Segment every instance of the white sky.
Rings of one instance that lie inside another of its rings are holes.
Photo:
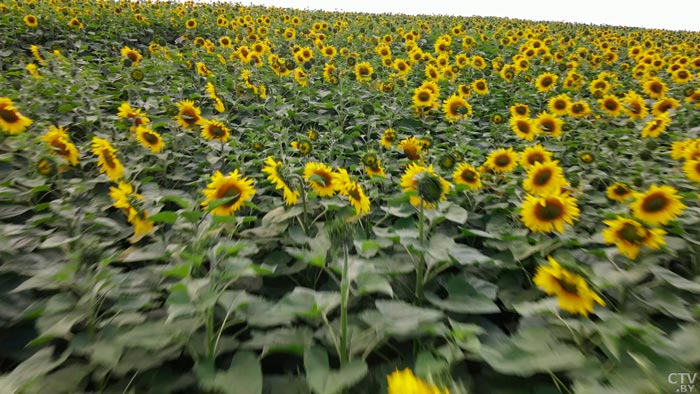
[[[382,13],[426,14],[472,16],[496,16],[531,20],[576,22],[583,23],[681,30],[700,31],[700,0],[535,0],[376,0],[353,0],[349,1],[327,0],[237,0],[246,6],[250,4],[316,10]]]

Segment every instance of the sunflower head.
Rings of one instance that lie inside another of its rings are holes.
[[[245,202],[250,201],[256,192],[252,180],[244,177],[236,170],[225,176],[220,171],[216,171],[212,176],[208,185],[202,192],[205,198],[201,205],[208,209],[211,203],[218,200],[226,200],[210,210],[212,214],[220,216],[231,216],[243,206]]]
[[[562,267],[555,259],[548,256],[549,266],[540,265],[537,270],[533,282],[548,295],[552,295],[557,297],[560,308],[571,313],[586,316],[593,311],[594,303],[605,306],[605,302],[594,292],[589,287],[585,279],[579,275]]]
[[[646,192],[637,194],[634,202],[629,205],[634,216],[651,225],[665,225],[672,220],[679,216],[686,207],[682,202],[682,199],[674,187],[663,185],[662,186],[652,185]]]

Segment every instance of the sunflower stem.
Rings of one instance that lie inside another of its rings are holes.
[[[424,247],[425,243],[424,224],[424,204],[422,196],[419,203],[419,219],[418,224],[419,240],[419,244],[421,249],[420,253],[420,257],[417,262],[416,271],[416,278],[415,295],[419,305],[422,301],[423,297],[423,273],[425,262]]]
[[[348,341],[348,318],[347,314],[349,294],[348,266],[349,254],[347,242],[344,242],[343,249],[343,262],[341,282],[341,297],[340,310],[341,314],[340,319],[340,363],[342,367],[348,364],[350,360],[349,356]]]
[[[308,236],[308,218],[307,197],[306,192],[304,186],[304,182],[301,176],[297,174],[290,175],[298,182],[302,201],[303,214],[302,225],[304,234]]]

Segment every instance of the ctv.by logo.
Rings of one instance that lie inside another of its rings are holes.
[[[696,380],[700,381],[700,375],[697,373],[670,373],[667,378],[667,381],[671,384],[677,386],[675,393],[693,393],[696,386]]]

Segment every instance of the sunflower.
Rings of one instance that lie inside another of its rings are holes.
[[[361,186],[357,182],[351,181],[345,183],[344,188],[345,194],[348,198],[350,203],[355,209],[357,215],[367,215],[370,211],[370,203],[369,199],[364,192]]]
[[[46,133],[42,136],[42,140],[48,145],[52,154],[62,157],[73,166],[78,165],[79,153],[75,145],[71,142],[68,134],[64,128],[59,126],[57,127],[52,125]]]
[[[537,77],[536,82],[536,87],[539,92],[545,92],[553,90],[555,88],[558,77],[557,75],[547,72],[545,72]]]
[[[429,383],[414,375],[410,369],[407,368],[401,371],[397,370],[387,376],[388,392],[387,394],[449,394],[449,390],[446,388],[443,390],[434,385]]]
[[[213,75],[212,71],[208,68],[204,62],[197,62],[196,65],[196,71],[199,75],[207,77]]]
[[[139,62],[143,57],[138,51],[127,46],[124,46],[121,50],[121,54],[122,58],[127,59],[131,62],[131,66],[137,66]]]
[[[571,98],[566,94],[561,94],[551,98],[548,102],[548,107],[552,113],[558,116],[568,115],[569,111],[569,108],[571,104]]]
[[[311,186],[313,190],[317,192],[320,197],[330,197],[335,194],[336,190],[334,179],[335,179],[334,174],[331,167],[325,164],[316,162],[310,162],[306,164],[304,171],[304,177]]]
[[[643,82],[643,91],[650,97],[654,99],[664,98],[669,88],[664,83],[662,80],[657,77],[652,77]]]
[[[356,80],[361,81],[369,81],[372,79],[372,75],[374,71],[372,67],[369,62],[362,62],[355,65],[355,74]]]
[[[206,140],[210,140],[215,139],[222,142],[227,142],[231,136],[230,129],[221,122],[213,120],[208,120],[204,119],[200,122],[201,132],[201,136]]]
[[[532,282],[547,294],[556,296],[561,309],[573,314],[579,314],[587,317],[593,310],[595,303],[605,307],[605,302],[593,291],[589,287],[585,279],[579,275],[561,267],[555,259],[550,256],[548,258],[549,266],[539,265]]]
[[[505,173],[512,172],[517,166],[517,155],[512,148],[501,148],[490,153],[484,163],[486,167],[498,173]]]
[[[580,213],[576,199],[565,193],[538,197],[528,194],[522,204],[521,209],[521,220],[526,227],[535,232],[549,233],[555,231],[561,234],[564,230],[564,224],[573,225],[573,221],[577,219]]]
[[[391,148],[393,144],[397,137],[396,132],[394,129],[390,128],[385,130],[382,137],[380,142],[383,147],[387,149]]]
[[[528,141],[532,141],[535,137],[535,135],[540,131],[535,126],[533,120],[527,117],[511,117],[509,121],[512,130],[518,137]]]
[[[400,141],[397,148],[401,149],[409,160],[421,160],[421,156],[422,146],[419,141],[416,137],[412,136],[413,137],[406,138]]]
[[[545,163],[538,162],[531,166],[527,171],[527,177],[523,183],[523,189],[528,192],[535,195],[544,196],[560,192],[562,187],[569,186],[564,176],[562,168],[558,165],[558,161],[550,161]]]
[[[453,123],[458,120],[471,116],[472,112],[472,107],[466,100],[461,97],[457,95],[452,95],[443,103],[442,110],[445,114],[445,118],[451,123]]]
[[[469,164],[467,163],[462,163],[457,166],[452,175],[452,178],[455,184],[460,184],[468,186],[470,189],[475,190],[481,188],[482,184],[480,178],[480,173]]]
[[[626,183],[616,182],[611,185],[607,187],[606,192],[607,197],[612,200],[620,202],[623,202],[635,196],[635,191],[628,186]]]
[[[545,112],[541,112],[535,120],[535,124],[540,131],[549,135],[555,138],[557,138],[561,136],[563,121],[559,118],[552,114]]]
[[[23,20],[27,27],[37,27],[38,25],[38,20],[36,16],[31,14],[29,15],[24,16]]]
[[[137,141],[143,146],[150,149],[152,153],[160,153],[165,145],[163,139],[159,133],[153,130],[147,126],[137,126],[135,131]]]
[[[627,114],[631,120],[642,119],[646,117],[648,113],[644,98],[633,90],[629,90],[622,99],[622,103],[624,104],[624,109]]]
[[[652,185],[646,192],[637,194],[635,201],[629,205],[635,217],[653,226],[658,225],[665,225],[679,215],[686,206],[682,203],[681,198],[674,187],[664,185],[660,186]]]
[[[290,144],[291,147],[303,155],[307,155],[311,153],[312,147],[310,142],[305,140],[301,140],[303,141],[292,141]]]
[[[13,102],[8,97],[0,97],[0,128],[4,132],[11,134],[17,134],[27,129],[33,122],[32,120],[22,115],[14,106]]]
[[[552,157],[552,153],[548,151],[540,144],[538,144],[525,148],[520,154],[520,164],[524,169],[528,170],[537,163],[546,163],[550,162]]]
[[[133,186],[129,183],[124,181],[120,181],[117,187],[112,186],[110,189],[109,194],[113,201],[113,207],[120,209],[124,209],[128,214],[128,210],[133,206],[132,201],[137,200],[142,200],[143,196],[134,192]]]
[[[298,202],[299,192],[296,190],[292,189],[280,174],[279,170],[283,167],[283,163],[280,161],[276,161],[269,155],[261,172],[268,174],[267,179],[275,185],[276,190],[283,189],[283,195],[286,205],[294,205]]]
[[[100,167],[100,173],[105,173],[111,181],[116,181],[124,177],[124,169],[121,163],[116,156],[116,151],[107,140],[97,137],[93,137],[91,144],[93,154],[98,157],[98,164]]]
[[[677,108],[680,104],[678,100],[670,97],[666,97],[659,100],[652,105],[652,113],[657,116],[667,113],[671,109]]]
[[[177,115],[176,120],[179,125],[184,128],[189,128],[193,127],[201,122],[203,118],[201,116],[201,110],[199,107],[195,106],[193,101],[189,100],[182,100],[176,105],[179,111]]]
[[[646,123],[642,130],[641,134],[642,138],[652,137],[655,138],[659,136],[662,132],[666,130],[671,121],[667,113],[662,113],[656,116],[650,121]]]
[[[588,115],[592,112],[587,102],[582,100],[578,101],[572,103],[568,110],[569,115],[575,118],[580,118],[584,117]]]
[[[529,117],[530,113],[530,109],[529,108],[526,104],[522,104],[516,103],[509,108],[509,111],[512,117]]]
[[[653,249],[659,249],[665,242],[663,236],[667,233],[662,229],[651,229],[632,219],[619,217],[613,220],[606,220],[602,222],[610,228],[603,229],[602,234],[603,238],[606,244],[615,244],[620,253],[632,260],[635,260],[640,250],[640,246],[646,246]]]
[[[216,207],[211,210],[212,214],[220,216],[228,216],[232,215],[241,208],[246,201],[250,201],[256,192],[251,179],[242,177],[237,168],[234,172],[230,172],[226,177],[220,171],[216,171],[211,178],[211,182],[207,186],[202,192],[206,200],[201,203],[203,207],[208,208],[210,203],[217,200],[224,199],[232,199],[227,202]]]
[[[622,110],[622,106],[621,106],[620,102],[616,96],[609,94],[598,100],[601,108],[610,116],[615,117],[619,116]]]
[[[81,21],[74,17],[68,22],[68,26],[72,27],[76,27],[81,29],[85,26],[84,25]]]
[[[488,84],[485,79],[478,79],[473,82],[471,86],[475,92],[479,94],[484,95],[488,94],[489,91]]]
[[[412,205],[418,207],[422,200],[424,208],[435,208],[438,202],[446,200],[446,196],[450,189],[450,184],[445,180],[434,172],[432,164],[428,167],[414,163],[410,163],[401,178],[400,185],[403,189],[403,193],[411,193],[409,200]]]
[[[230,37],[228,36],[223,36],[218,39],[218,41],[219,43],[222,48],[232,48],[233,46],[233,44]]]
[[[686,160],[683,166],[683,170],[686,176],[689,179],[696,182],[700,182],[700,160]]]
[[[437,104],[436,99],[433,92],[429,88],[423,87],[419,87],[414,90],[413,98],[412,96],[413,107],[417,110],[426,109],[437,108]]]
[[[188,19],[185,23],[185,27],[189,30],[194,29],[197,27],[197,21],[194,19]]]
[[[367,175],[371,178],[376,177],[380,177],[385,178],[386,174],[384,169],[381,165],[381,163],[378,159],[375,164],[371,166],[366,165],[365,164],[364,169]]]

